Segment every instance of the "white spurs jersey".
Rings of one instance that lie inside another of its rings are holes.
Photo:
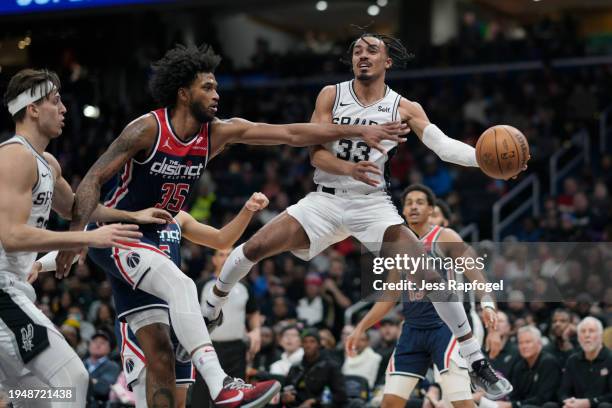
[[[379,181],[377,187],[370,186],[349,176],[331,174],[317,168],[314,175],[314,181],[317,185],[344,190],[361,194],[367,194],[371,192],[386,189],[389,176],[387,166],[388,161],[393,155],[397,146],[395,141],[385,140],[380,143],[384,148],[385,153],[369,147],[362,139],[356,138],[344,139],[324,144],[325,148],[338,158],[355,162],[364,161],[370,161],[377,165],[381,172],[381,177],[370,173],[370,177]],[[386,86],[385,96],[377,102],[364,106],[358,99],[354,90],[354,80],[336,84],[336,96],[332,112],[333,124],[350,125],[365,125],[382,124],[399,120],[399,104],[401,99],[400,95]]]
[[[44,229],[47,225],[51,208],[51,204],[54,188],[54,178],[50,166],[42,156],[37,153],[27,140],[17,135],[1,144],[0,148],[8,144],[18,143],[23,145],[31,151],[37,162],[37,180],[36,184],[32,190],[32,206],[27,224],[34,227]],[[25,280],[29,273],[37,255],[37,252],[16,252],[6,253],[0,241],[0,276],[8,274],[15,276],[20,280]]]

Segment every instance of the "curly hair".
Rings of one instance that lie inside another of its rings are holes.
[[[178,88],[188,87],[196,78],[199,73],[213,73],[221,61],[221,57],[215,53],[212,47],[207,44],[203,44],[198,47],[192,46],[177,45],[172,49],[166,52],[165,56],[152,64],[153,75],[150,80],[149,85],[152,95],[156,101],[165,106],[173,107],[176,103]]]

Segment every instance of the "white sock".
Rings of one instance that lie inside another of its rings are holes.
[[[222,381],[227,375],[221,367],[213,347],[209,346],[201,347],[212,343],[202,315],[194,282],[181,271],[169,259],[159,256],[154,265],[141,281],[139,288],[160,298],[168,303],[170,317],[173,329],[181,345],[192,355],[192,359],[198,371],[206,381],[211,391],[216,390],[214,395],[215,399],[222,387]],[[213,351],[202,358],[203,349]]]
[[[229,255],[215,284],[216,289],[229,294],[231,290],[243,277],[247,275],[255,263],[246,258],[243,251],[244,243],[234,249]],[[229,296],[217,296],[211,291],[206,299],[206,304],[204,312],[206,317],[210,319],[217,319],[223,305],[227,300]]]
[[[455,337],[458,338],[465,336],[471,332],[471,328],[464,308],[462,303],[457,301],[444,301],[440,302],[432,301],[432,304],[441,318],[449,328]]]
[[[201,374],[209,389],[211,398],[214,400],[219,394],[223,387],[223,382],[226,376],[227,376],[221,367],[215,349],[211,346],[205,346],[200,348],[193,353],[192,360],[198,371]]]
[[[472,364],[476,361],[484,359],[484,356],[481,350],[480,344],[474,336],[469,339],[459,343],[459,352],[462,357],[466,359],[468,363],[468,367],[471,372],[472,369]]]

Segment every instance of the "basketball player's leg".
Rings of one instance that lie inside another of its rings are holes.
[[[153,406],[153,401],[157,401],[162,398],[166,398],[171,407],[176,400],[175,387],[175,375],[174,370],[168,369],[174,365],[174,355],[170,341],[169,326],[163,323],[152,323],[139,328],[135,332],[139,344],[145,356],[147,362],[146,367],[147,372],[145,385],[146,393],[146,406]]]
[[[498,399],[512,392],[512,386],[507,380],[496,375],[482,352],[479,342],[473,335],[463,304],[454,298],[454,293],[439,290],[435,292],[430,291],[427,295],[438,314],[458,341],[460,355],[467,360],[470,374],[475,384],[484,390],[490,399]],[[384,240],[390,251],[386,256],[391,256],[407,254],[412,257],[423,257],[424,251],[421,244],[416,237],[406,226],[390,226],[385,233]],[[430,282],[441,282],[442,278],[436,271],[428,269],[422,269],[412,275],[412,279],[424,279]]]
[[[287,251],[294,251],[297,256],[305,260],[309,260],[328,246],[345,238],[348,234],[342,227],[343,199],[330,194],[314,192],[308,195],[264,226],[250,239],[244,244],[234,249],[225,263],[220,274],[213,288],[206,298],[205,316],[210,322],[217,319],[230,291],[237,282],[249,273],[254,264],[265,258]]]
[[[85,406],[89,381],[89,375],[80,358],[60,334],[53,330],[48,329],[49,347],[27,364],[25,366],[29,371],[44,383],[52,387],[72,387],[75,395],[74,402],[64,402],[60,401],[54,402],[49,405],[52,408],[80,407]]]
[[[0,290],[0,365],[3,373],[11,377],[7,381],[23,375],[28,371],[40,381],[48,386],[57,387],[73,387],[74,398],[73,402],[53,402],[50,406],[54,408],[85,406],[89,377],[88,373],[79,357],[56,329],[53,324],[32,302],[23,292],[12,287],[5,287]]]
[[[289,251],[308,248],[310,241],[302,225],[293,217],[284,211],[260,229],[247,241],[233,250],[225,263],[221,273],[213,290],[217,296],[227,296],[233,286],[245,276],[255,264],[265,258]]]
[[[197,368],[209,387],[213,400],[218,395],[222,388],[226,374],[221,367],[214,349],[200,310],[195,283],[180,270],[170,259],[156,252],[145,249],[137,250],[140,256],[140,263],[132,270],[134,274],[133,281],[138,283],[138,289],[161,299],[168,304],[170,317],[173,329],[179,341],[188,352]],[[165,364],[160,364],[160,371],[164,365],[167,376],[163,382],[165,386],[171,387],[171,391],[165,387],[162,395],[174,395],[175,382],[173,373],[168,373],[170,367],[174,367],[174,358],[168,329],[164,329],[163,336],[159,328],[150,328],[154,339],[146,340],[147,335],[136,334],[143,347],[151,346],[151,352],[155,352],[156,343],[164,346]],[[129,254],[121,253],[118,262],[122,265],[126,263],[125,259]],[[130,320],[129,325],[142,331]]]

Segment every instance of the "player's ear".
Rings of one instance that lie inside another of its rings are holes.
[[[27,105],[26,110],[29,111],[30,115],[35,118],[38,118],[40,113],[40,111],[38,105],[34,103],[30,103],[32,104]]]
[[[387,70],[391,68],[393,64],[393,61],[391,57],[387,57],[387,58],[385,62],[385,67]]]
[[[187,88],[181,87],[178,90],[177,95],[178,93],[178,99],[181,100],[187,101],[189,97],[189,94]]]

